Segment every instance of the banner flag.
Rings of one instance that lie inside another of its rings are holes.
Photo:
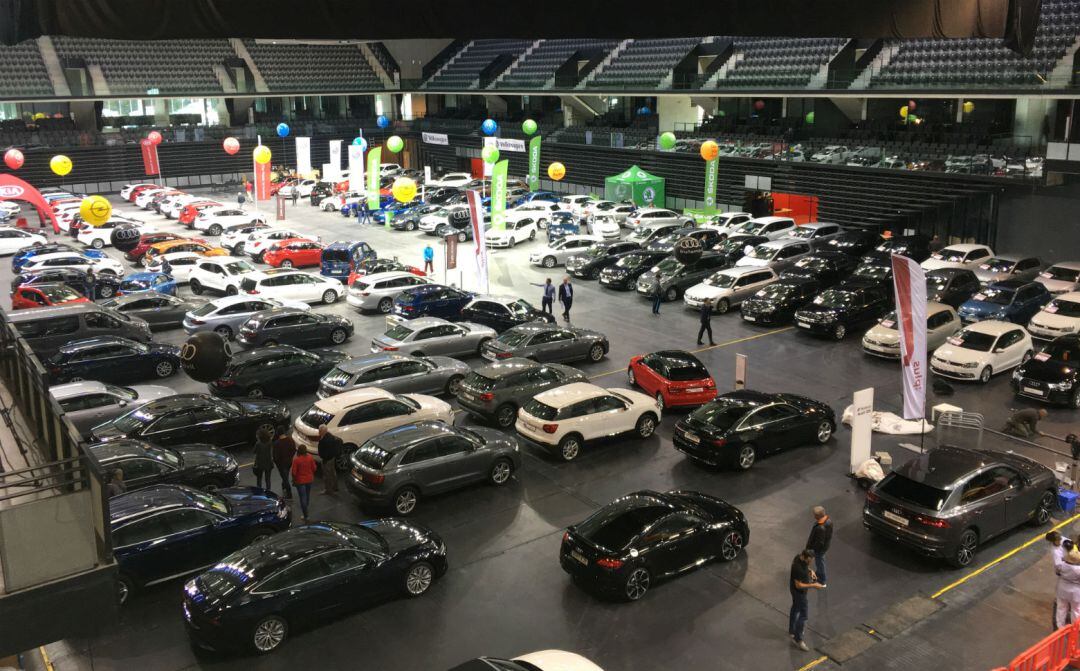
[[[348,152],[349,184],[349,190],[358,193],[363,192],[364,188],[364,164],[363,151],[361,147],[357,145],[348,145]]]
[[[539,189],[540,185],[540,165],[541,143],[541,136],[537,135],[529,141],[527,186],[530,191],[535,191]]]
[[[493,164],[489,163],[486,161],[482,161],[483,165],[483,176],[489,178],[492,176]],[[483,147],[485,148],[489,146],[496,147],[497,138],[493,137],[483,137]]]
[[[312,172],[310,146],[310,137],[296,137],[297,172],[304,178]]]
[[[144,139],[140,142],[145,175],[160,175],[160,167],[158,158],[157,145],[147,139]]]
[[[369,209],[373,211],[379,209],[380,205],[380,177],[381,147],[375,147],[369,151],[368,155],[367,170],[367,177],[368,181],[367,188],[367,200]]]
[[[927,316],[925,271],[916,261],[903,256],[893,255],[891,259],[893,272],[897,324],[895,325],[899,333],[905,420],[924,420],[927,374]],[[884,322],[882,326],[892,326]]]
[[[494,166],[491,185],[491,199],[490,204],[492,230],[505,230],[505,215],[507,182],[508,160],[500,160]]]
[[[718,177],[718,158],[706,161],[705,185],[704,198],[705,210],[709,212],[715,211],[716,201],[716,193]]]
[[[340,178],[341,168],[341,154],[342,140],[331,140],[329,143],[329,163],[333,171],[331,175],[323,175],[323,180],[335,181]]]
[[[271,198],[270,191],[271,162],[263,163],[254,162],[254,175],[253,196],[256,201],[268,200]]]
[[[467,190],[467,197],[475,245],[474,257],[478,275],[479,291],[486,294],[489,290],[488,271],[488,251],[486,246],[484,222],[484,216],[481,193],[475,190]]]

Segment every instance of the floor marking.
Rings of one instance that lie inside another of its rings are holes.
[[[39,646],[39,652],[45,667],[47,671],[54,671],[54,667],[46,650],[45,646]]]
[[[822,656],[799,668],[797,671],[807,671],[815,667],[828,659],[828,656]]]

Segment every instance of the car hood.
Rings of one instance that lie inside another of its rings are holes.
[[[767,266],[771,263],[771,259],[760,259],[747,256],[744,256],[738,260],[735,265],[738,267],[762,267]]]
[[[137,385],[129,387],[136,393],[137,398],[129,403],[130,406],[137,406],[150,401],[174,395],[176,392],[171,388],[159,385]]]
[[[959,363],[970,363],[972,362],[981,363],[989,359],[991,353],[987,352],[981,352],[948,344],[945,344],[933,352],[935,357]]]
[[[439,543],[439,538],[433,531],[419,524],[396,519],[386,518],[363,523],[369,528],[378,533],[387,543],[391,554],[397,554],[427,543]]]
[[[950,268],[964,268],[965,264],[961,262],[953,262],[931,258],[927,259],[928,260],[923,261],[921,265],[924,270],[932,270]]]
[[[544,650],[526,654],[515,658],[514,660],[527,663],[532,667],[543,670],[548,669],[556,670],[561,669],[568,671],[603,671],[600,667],[583,657],[574,653],[558,650]]]
[[[810,304],[798,310],[796,314],[803,315],[830,315],[834,317],[838,317],[844,314],[844,310],[836,308],[812,304]]]
[[[1077,282],[1074,282],[1062,280],[1051,279],[1040,276],[1037,281],[1043,284],[1050,293],[1056,294],[1075,290],[1079,286]]]
[[[898,344],[900,340],[899,331],[895,329],[886,328],[879,323],[866,332],[864,337],[875,341],[882,344],[893,345]]]
[[[232,513],[238,516],[277,511],[280,501],[279,497],[271,492],[255,487],[233,487],[219,489],[215,492],[227,499]]]
[[[426,359],[435,364],[437,368],[446,371],[451,371],[458,372],[465,374],[471,370],[469,365],[454,358],[442,356],[430,356]]]
[[[971,299],[961,305],[958,311],[961,314],[984,316],[997,315],[1007,315],[1011,306]]]
[[[685,296],[692,299],[701,300],[708,298],[714,298],[726,296],[731,294],[731,290],[727,288],[723,288],[712,285],[708,285],[703,282],[692,287],[686,291]]]
[[[798,304],[799,301],[783,299],[769,299],[749,298],[742,303],[742,311],[755,311],[784,310],[792,307]]]
[[[235,470],[238,464],[233,457],[228,454],[204,445],[187,445],[174,448],[183,455],[183,468],[210,471]]]
[[[1010,274],[1006,272],[999,272],[992,269],[984,269],[978,267],[971,269],[981,283],[986,284],[1011,278]]]
[[[1050,359],[1043,361],[1033,358],[1019,367],[1019,373],[1023,378],[1040,381],[1053,383],[1071,380],[1075,378],[1077,371],[1076,365],[1069,365],[1063,362]]]
[[[1080,328],[1080,318],[1074,317],[1069,317],[1048,312],[1044,310],[1038,313],[1031,319],[1030,324],[1037,326],[1059,329],[1068,327],[1072,327],[1074,331]]]

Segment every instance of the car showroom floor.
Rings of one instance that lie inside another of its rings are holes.
[[[812,647],[861,623],[889,605],[919,593],[931,594],[964,574],[867,535],[861,524],[862,491],[847,476],[849,430],[842,426],[827,446],[807,446],[761,460],[747,473],[707,470],[693,465],[671,447],[671,429],[683,411],[671,411],[648,441],[626,438],[587,447],[576,462],[560,464],[534,446],[524,445],[525,463],[508,487],[479,486],[422,503],[414,518],[442,534],[448,548],[451,570],[423,599],[393,601],[296,635],[277,653],[263,659],[196,654],[188,644],[180,614],[180,581],[164,584],[137,596],[122,612],[120,624],[89,640],[67,641],[53,653],[56,668],[102,669],[289,668],[304,666],[420,671],[445,669],[478,655],[510,656],[548,647],[578,651],[611,671],[674,669],[797,669],[821,656],[796,650],[786,637],[789,565],[810,532],[812,505],[825,505],[835,525],[828,590],[811,593],[808,642]],[[598,385],[626,387],[625,364],[635,354],[669,347],[696,350],[724,390],[733,388],[735,353],[749,355],[749,388],[803,394],[830,403],[839,417],[856,389],[874,386],[877,410],[899,411],[899,372],[896,364],[863,356],[857,334],[842,343],[809,337],[790,328],[751,328],[734,313],[712,319],[717,347],[696,347],[697,315],[677,303],[663,305],[660,317],[651,316],[648,302],[633,293],[609,291],[579,280],[571,323],[608,334],[612,352],[600,364],[578,364]],[[562,529],[619,495],[643,489],[694,489],[722,497],[744,510],[752,531],[746,553],[730,564],[715,563],[656,587],[639,603],[605,603],[573,585],[557,564]],[[287,223],[329,240],[366,239],[380,254],[420,266],[427,241],[437,248],[436,277],[442,278],[442,251],[435,237],[366,227],[302,204],[287,207]],[[528,252],[542,245],[540,240],[492,255],[491,292],[523,297],[538,304],[543,277],[559,281],[563,274],[527,265]],[[988,425],[997,427],[1013,409],[1030,405],[1013,397],[1004,375],[985,387],[957,384],[955,396],[940,400],[985,414]],[[373,515],[359,509],[344,488],[334,497],[324,496],[316,485],[311,518],[358,521]],[[353,318],[357,332],[342,348],[355,355],[367,353],[370,337],[382,332],[384,316],[358,314],[343,301],[324,309]],[[976,564],[992,558],[1031,538],[1035,530],[1021,529],[983,548]],[[887,450],[898,464],[914,453],[898,443],[919,441],[874,435],[874,450]],[[465,289],[476,289],[472,242],[457,252]],[[1054,408],[1042,428],[1061,435],[1076,414]],[[182,373],[164,381],[180,393],[206,390]],[[313,400],[313,395],[287,398],[295,418]],[[152,213],[138,213],[165,230],[187,230]],[[179,344],[186,337],[180,329],[159,333],[160,340]],[[1012,570],[1007,563],[979,580],[1001,580]],[[1034,641],[1018,636],[1017,652]],[[250,468],[244,468],[243,483],[254,483]],[[5,263],[0,280],[10,281],[10,267]],[[456,422],[475,421],[459,412]],[[114,200],[121,212],[134,208]]]

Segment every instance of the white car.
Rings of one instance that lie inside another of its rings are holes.
[[[1055,295],[1080,290],[1080,262],[1065,262],[1055,264],[1040,273],[1036,280],[1045,286],[1050,293]]]
[[[181,211],[187,204],[206,200],[206,196],[186,193],[181,193],[165,198],[160,205],[160,214],[169,219],[174,219],[178,218]]]
[[[736,267],[769,267],[779,272],[791,266],[800,259],[810,254],[812,249],[809,243],[804,241],[785,238],[786,239],[773,240],[758,245],[748,254],[744,256],[735,263]]]
[[[752,214],[744,212],[728,212],[713,216],[710,220],[702,225],[704,228],[711,228],[726,236],[730,235],[735,228],[749,221],[753,218]]]
[[[197,215],[192,226],[197,230],[202,231],[211,236],[220,236],[225,229],[233,225],[259,223],[266,223],[267,218],[265,214],[246,211],[237,207],[224,206],[219,208],[209,208],[202,211]]]
[[[346,205],[359,204],[362,199],[366,199],[366,194],[349,190],[348,192],[332,195],[325,198],[321,201],[319,206],[322,211],[329,212],[336,212]]]
[[[604,215],[598,216],[590,217],[586,225],[588,234],[608,240],[621,237],[622,232],[622,228],[618,220],[611,216]]]
[[[219,246],[229,250],[234,255],[239,255],[244,253],[245,244],[249,236],[255,232],[271,228],[271,225],[263,222],[259,222],[252,224],[233,225],[224,230],[219,239]]]
[[[394,299],[406,290],[418,286],[431,283],[432,279],[417,276],[410,272],[402,271],[390,271],[358,277],[348,289],[347,304],[359,310],[376,310],[384,314],[389,314],[392,309]]]
[[[428,187],[461,187],[470,182],[473,178],[471,174],[467,172],[451,172],[432,180],[425,185]]]
[[[813,162],[829,164],[842,164],[846,162],[850,154],[849,150],[846,146],[834,145],[830,145],[823,148],[810,156],[809,161]]]
[[[866,332],[862,339],[863,350],[867,354],[884,358],[899,359],[901,351],[899,329],[895,311],[888,314]],[[955,310],[950,306],[928,300],[926,306],[927,321],[926,338],[927,350],[932,351],[944,344],[947,338],[953,335],[963,326]]]
[[[686,290],[683,299],[686,307],[696,309],[700,308],[706,299],[711,299],[714,312],[722,314],[752,296],[759,290],[779,279],[775,271],[770,268],[744,267],[729,268],[718,271],[700,283]]]
[[[146,266],[146,272],[163,272],[164,264],[167,259],[170,269],[169,273],[177,283],[184,283],[189,282],[190,274],[199,262],[207,258],[200,253],[185,251],[171,252],[158,256]]]
[[[12,255],[21,249],[27,247],[37,244],[45,244],[47,241],[44,236],[32,233],[21,229],[9,227],[0,227],[0,256]]]
[[[305,197],[310,196],[311,191],[317,183],[317,180],[311,179],[303,179],[298,182],[286,185],[281,187],[278,192],[283,198],[292,198],[294,191],[301,197]]]
[[[583,215],[588,221],[595,217],[608,217],[614,219],[621,226],[628,226],[627,222],[628,218],[634,215],[638,209],[636,205],[625,203],[619,203],[611,201],[598,201],[587,207]]]
[[[63,268],[70,268],[102,274],[110,274],[123,277],[125,270],[119,261],[108,257],[98,258],[92,258],[79,253],[71,252],[55,252],[46,254],[35,255],[23,266],[21,272],[27,272]]]
[[[284,300],[299,301],[310,303],[321,302],[325,304],[332,304],[345,294],[346,288],[339,280],[312,273],[289,269],[280,268],[249,273],[241,279],[240,290],[248,294]]]
[[[592,196],[581,194],[562,196],[556,205],[564,209],[569,211],[578,216],[582,216],[589,205],[595,201]]]
[[[115,229],[121,225],[134,225],[139,229],[141,234],[157,232],[153,226],[144,222],[113,218],[98,226],[89,226],[85,224],[79,229],[76,240],[86,246],[99,250],[112,245],[111,236]]]
[[[788,237],[788,234],[797,227],[793,219],[786,217],[768,216],[754,219],[747,222],[738,229],[738,232],[753,235],[763,236],[771,240],[776,240]]]
[[[130,201],[131,192],[137,188],[144,187],[158,188],[158,185],[151,183],[130,183],[123,186],[119,193],[120,197],[126,201]]]
[[[317,401],[294,421],[293,437],[298,445],[306,445],[311,452],[317,452],[319,425],[326,425],[330,433],[346,443],[361,445],[374,436],[403,425],[426,421],[438,421],[449,425],[453,423],[453,410],[448,403],[433,396],[418,394],[395,394],[376,387],[366,387],[337,394]]]
[[[508,217],[512,214],[522,213],[526,216],[531,216],[535,218],[539,229],[546,229],[547,223],[552,213],[560,211],[568,211],[562,203],[555,203],[548,201],[535,200],[518,206],[507,212]]]
[[[283,301],[270,298],[236,295],[216,299],[207,302],[186,314],[183,323],[184,330],[188,335],[202,331],[214,331],[226,339],[231,339],[251,316],[259,312],[281,307],[310,311],[310,306],[306,303],[294,301]]]
[[[986,320],[969,325],[947,339],[945,344],[935,350],[930,361],[931,372],[944,377],[988,383],[993,375],[1009,370],[1028,360],[1033,355],[1033,343],[1030,335],[1024,328],[1013,323],[994,320]]]
[[[380,172],[380,177],[383,177],[395,175],[403,171],[400,165],[393,163],[381,163],[379,168]]]
[[[570,461],[578,457],[585,442],[631,432],[643,440],[652,436],[661,418],[661,409],[656,399],[639,392],[625,389],[606,389],[586,382],[576,382],[542,392],[528,401],[519,409],[515,429],[522,436],[553,451],[565,461]]]
[[[505,660],[488,657],[481,658],[485,664],[481,668],[495,670],[504,669],[546,671],[604,671],[600,667],[584,657],[574,653],[558,650],[543,650],[518,656],[508,662]],[[512,662],[521,662],[524,664],[516,664]]]
[[[569,257],[583,251],[592,245],[602,240],[599,236],[591,235],[568,235],[540,250],[530,254],[529,260],[532,265],[538,265],[548,269],[564,264]]]
[[[1027,328],[1033,337],[1044,340],[1051,340],[1062,335],[1080,333],[1080,292],[1068,292],[1057,296],[1029,321]]]
[[[679,214],[672,210],[661,208],[640,208],[634,214],[627,217],[625,221],[627,226],[634,227],[650,224],[673,223],[682,223],[693,224],[693,220],[689,217]]]
[[[8,219],[18,214],[21,210],[21,205],[15,201],[0,201],[0,219]]]
[[[496,230],[489,228],[485,233],[485,242],[488,247],[505,248],[513,247],[522,242],[534,240],[538,230],[537,220],[532,217],[533,213],[519,213],[513,212],[508,214],[504,230]]]
[[[991,258],[994,254],[992,249],[984,245],[967,243],[951,245],[933,253],[931,257],[922,262],[921,266],[926,270],[933,270],[945,268],[965,268],[975,270],[984,259]]]
[[[419,230],[429,234],[434,235],[436,230],[441,226],[449,223],[449,216],[451,212],[464,210],[467,209],[467,205],[454,205],[447,208],[443,208],[433,213],[422,216],[417,224]]]
[[[279,241],[294,238],[300,238],[318,240],[318,238],[292,228],[282,228],[270,227],[252,232],[243,243],[242,253],[246,254],[258,262],[262,263],[264,252]],[[238,250],[233,252],[239,254]]]
[[[187,279],[193,294],[200,295],[207,289],[229,295],[235,295],[239,293],[242,279],[250,273],[259,272],[249,259],[237,257],[200,257],[190,271]]]
[[[787,237],[806,241],[810,243],[812,247],[817,248],[824,242],[839,235],[842,231],[841,227],[837,224],[818,222],[812,222],[799,225],[787,232]]]
[[[177,195],[184,192],[170,188],[164,189],[149,189],[139,194],[135,201],[135,205],[143,209],[151,209],[153,200],[158,196],[163,194],[170,195]]]

